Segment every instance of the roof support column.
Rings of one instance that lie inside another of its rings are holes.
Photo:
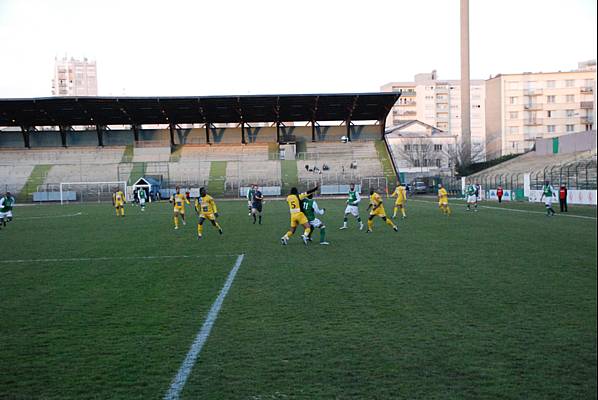
[[[241,142],[242,144],[246,144],[245,135],[245,124],[242,120],[241,125],[241,138],[242,136]]]
[[[311,126],[312,142],[314,142],[316,141],[315,128],[315,122],[313,119],[311,122]]]
[[[171,146],[175,146],[174,136],[176,128],[174,123],[170,123],[172,124],[169,124],[170,138],[170,144]]]
[[[139,141],[139,125],[133,123],[132,128],[134,135],[134,141],[137,142]]]
[[[100,125],[96,125],[96,131],[98,139],[98,146],[103,147],[104,147],[103,140],[103,127]]]
[[[349,118],[346,122],[346,134],[348,141],[351,141],[351,122]]]
[[[30,136],[29,127],[22,126],[21,129],[24,143],[24,147],[30,149]]]
[[[280,130],[280,122],[278,121],[277,120],[276,125],[277,139],[277,143],[279,144],[281,143]]]
[[[210,123],[206,122],[205,125],[205,130],[206,140],[207,144],[210,144]]]
[[[381,140],[384,140],[385,136],[385,128],[386,122],[385,124],[385,119],[383,119],[379,121],[380,125]]]
[[[67,141],[66,126],[62,125],[59,126],[61,141],[62,146],[66,148],[67,146]]]

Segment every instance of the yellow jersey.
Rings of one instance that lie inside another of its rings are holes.
[[[213,214],[218,212],[216,204],[214,200],[209,194],[205,196],[200,198],[195,199],[195,209],[198,213],[203,214]]]
[[[123,204],[125,200],[125,196],[123,192],[121,191],[117,191],[117,192],[113,194],[113,202],[116,204]]]
[[[381,204],[382,203],[382,199],[380,195],[379,194],[374,192],[370,197],[370,204],[375,207]]]
[[[448,201],[448,193],[445,188],[440,188],[438,192],[438,196],[441,201]]]
[[[301,200],[302,200],[308,197],[308,193],[301,193],[298,195],[288,195],[286,200],[289,206],[290,212],[292,214],[301,212],[300,203],[301,205]]]
[[[184,194],[178,193],[179,194],[176,193],[171,196],[170,201],[174,203],[174,207],[177,208],[184,208],[184,203],[190,204],[189,200],[188,200]]]
[[[401,186],[397,186],[395,190],[391,195],[391,197],[397,197],[396,202],[397,204],[401,204],[405,202],[406,198],[406,192],[405,187]]]

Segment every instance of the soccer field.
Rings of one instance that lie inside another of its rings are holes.
[[[399,234],[377,219],[372,235],[359,230],[351,218],[348,229],[341,232],[343,200],[320,200],[331,246],[318,246],[316,231],[312,245],[304,246],[297,233],[284,248],[279,241],[288,228],[288,207],[284,201],[268,201],[264,207],[264,225],[252,225],[245,201],[218,202],[224,236],[206,223],[202,241],[196,239],[196,218],[187,207],[188,224],[175,232],[169,203],[150,204],[146,211],[127,205],[125,218],[117,218],[110,204],[17,207],[14,221],[0,231],[0,399],[157,399],[165,396],[207,317],[216,319],[181,391],[183,399],[596,399],[596,208],[571,206],[569,216],[544,217],[542,205],[485,203],[478,213],[465,212],[463,202],[451,201],[453,216],[442,216],[433,199],[409,200],[406,220],[398,220]],[[241,254],[243,259],[219,310],[210,312]],[[392,212],[392,203],[386,199],[386,212]]]

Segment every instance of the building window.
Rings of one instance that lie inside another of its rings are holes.
[[[420,161],[421,160],[418,159],[414,160],[414,165],[415,167],[419,167],[420,165]]]
[[[556,81],[554,80],[548,80],[547,83],[547,88],[555,88],[556,86]]]
[[[510,119],[517,119],[518,117],[518,112],[510,112],[509,115],[510,115]]]
[[[509,127],[508,131],[510,135],[518,134],[519,130],[518,127]]]
[[[564,86],[569,87],[573,87],[575,82],[574,80],[567,80],[565,81],[566,85]]]
[[[404,144],[404,151],[411,151],[411,146],[410,144],[406,144],[405,146]]]
[[[442,144],[434,144],[434,151],[442,151]]]
[[[553,117],[553,115],[554,111],[552,110],[547,110],[547,117],[549,118]]]
[[[574,125],[572,124],[567,124],[566,127],[566,132],[574,132]]]
[[[440,168],[441,166],[441,159],[436,159],[436,167]]]
[[[575,102],[575,95],[566,95],[566,102],[570,103]]]
[[[566,116],[569,117],[573,117],[574,115],[574,110],[570,109],[566,110]]]
[[[509,97],[509,104],[513,105],[517,104],[517,97]]]
[[[550,95],[548,96],[547,97],[547,103],[555,103],[555,99],[556,100],[554,95]]]
[[[547,132],[550,133],[554,133],[555,131],[555,125],[547,125]]]

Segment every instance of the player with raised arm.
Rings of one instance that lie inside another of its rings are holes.
[[[173,204],[174,208],[173,209],[173,218],[175,226],[175,230],[179,228],[179,222],[178,218],[180,214],[182,221],[183,225],[186,225],[185,218],[185,203],[190,204],[189,200],[184,194],[180,193],[180,187],[176,185],[176,190],[175,194],[171,195],[169,202]]]
[[[247,193],[247,199],[248,211],[249,211],[248,215],[251,216],[252,214],[252,209],[254,196],[256,191],[256,186],[258,185],[252,184],[250,188]]]
[[[259,224],[262,225],[262,215],[263,199],[263,195],[256,184],[255,189],[253,196],[251,208],[251,213],[253,217],[253,224],[256,224],[256,221],[259,217]]]
[[[355,183],[350,183],[350,189],[348,193],[347,205],[345,209],[344,214],[343,224],[340,230],[347,229],[347,225],[348,217],[351,213],[357,220],[359,224],[359,229],[362,230],[363,228],[363,224],[359,214],[359,209],[358,207],[361,200],[360,194],[355,189]]]
[[[438,197],[439,201],[439,207],[444,214],[448,216],[452,215],[451,214],[451,210],[448,204],[448,193],[441,183],[440,185],[439,183]]]
[[[395,190],[391,195],[391,197],[397,197],[393,210],[393,214],[392,218],[395,219],[397,215],[397,211],[400,209],[401,210],[402,218],[406,218],[405,206],[406,204],[407,198],[405,186],[399,182]]]
[[[126,202],[125,196],[123,192],[119,189],[115,189],[117,190],[113,193],[112,202],[113,206],[114,206],[116,211],[116,215],[124,217],[125,216],[124,211],[124,205]]]
[[[470,211],[471,210],[471,206],[473,203],[474,207],[474,211],[477,212],[478,202],[478,197],[476,193],[477,190],[475,185],[473,184],[469,184],[466,189],[466,195],[467,207],[466,211]]]
[[[302,225],[304,228],[304,232],[301,237],[305,245],[308,245],[308,237],[311,230],[310,224],[301,207],[301,200],[305,199],[308,195],[317,191],[319,186],[316,187],[307,191],[308,192],[299,193],[296,187],[291,188],[290,194],[288,195],[286,200],[290,210],[290,229],[281,239],[282,245],[287,245],[290,238],[294,233],[298,225]]]
[[[374,217],[379,216],[388,225],[396,232],[398,232],[398,227],[393,223],[391,219],[387,218],[384,207],[382,197],[372,188],[370,191],[370,203],[367,208],[368,211],[370,211],[367,224],[368,224],[368,228],[366,233],[371,233],[373,228],[373,221]]]
[[[316,228],[320,228],[320,245],[329,245],[330,243],[326,241],[326,227],[322,221],[316,217],[318,215],[324,215],[325,209],[320,209],[317,203],[313,198],[313,194],[309,194],[308,197],[302,200],[302,204],[304,212],[307,218],[312,229],[308,236],[310,242],[311,240],[311,236]]]
[[[553,208],[552,207],[552,197],[554,192],[554,188],[551,186],[549,181],[547,180],[544,185],[542,190],[542,194],[540,200],[544,199],[545,207],[547,212],[546,216],[553,216],[556,214]]]
[[[216,219],[219,216],[216,204],[214,200],[211,196],[207,194],[206,190],[203,186],[200,190],[200,197],[195,200],[195,209],[199,216],[198,227],[197,226],[198,235],[198,239],[202,239],[203,231],[203,224],[206,219],[210,221],[213,226],[216,227],[221,235],[224,233],[220,225]]]
[[[10,192],[6,192],[4,196],[0,198],[0,222],[5,228],[7,223],[8,222],[12,221],[13,217],[12,211],[15,203],[15,199]]]

